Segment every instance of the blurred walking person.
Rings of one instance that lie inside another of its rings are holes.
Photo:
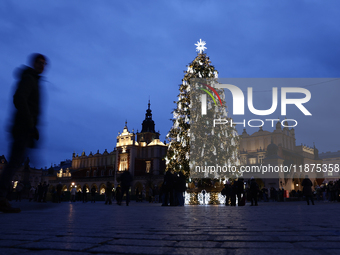
[[[39,133],[37,129],[37,126],[39,119],[41,103],[40,96],[40,87],[39,83],[40,75],[44,71],[46,63],[46,57],[41,54],[32,54],[30,60],[31,67],[25,67],[22,72],[13,98],[13,102],[16,109],[14,116],[14,122],[11,127],[12,142],[10,146],[10,151],[9,162],[2,172],[0,178],[0,211],[7,213],[17,213],[21,211],[18,207],[13,209],[6,198],[7,193],[13,177],[15,173],[24,161],[27,148],[35,148],[35,143],[39,138]]]

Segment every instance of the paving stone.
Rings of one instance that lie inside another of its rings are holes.
[[[235,255],[248,255],[252,254],[271,255],[320,255],[325,254],[320,251],[309,249],[300,250],[298,249],[260,249],[262,250],[256,249],[238,249],[237,251],[236,249]]]
[[[291,242],[306,241],[313,242],[319,240],[315,237],[306,235],[304,236],[281,236],[279,237],[280,241]]]
[[[198,241],[179,241],[174,244],[174,247],[179,248],[179,247],[186,248],[219,248],[222,244],[221,242],[205,241],[204,242]]]
[[[107,242],[111,240],[110,238],[101,238],[91,237],[73,236],[63,236],[61,237],[57,237],[49,238],[48,241],[51,242],[61,242],[78,243],[97,244],[99,244]]]
[[[89,252],[97,252],[108,253],[113,254],[111,253],[126,254],[172,254],[173,252],[173,248],[169,247],[156,247],[158,248],[153,247],[137,246],[116,245],[115,245],[104,245],[97,247],[87,250]]]
[[[171,247],[175,246],[176,242],[177,241],[172,241],[154,240],[143,240],[132,238],[134,239],[119,239],[110,241],[104,244],[113,245],[121,245],[136,246],[140,246],[159,247]]]
[[[323,242],[318,241],[320,242],[299,242],[295,244],[302,246],[301,247],[313,249],[321,249],[326,247],[330,249],[339,249],[340,252],[340,242],[336,241],[332,242],[327,242],[321,241]]]
[[[9,248],[0,248],[0,255],[12,255],[25,254],[26,251],[21,249]]]
[[[250,249],[254,248],[259,249],[259,250],[264,248],[267,249],[278,249],[276,250],[285,249],[292,249],[296,248],[293,244],[289,243],[275,242],[236,242],[230,241],[232,242],[224,242],[222,243],[221,248],[243,249],[246,248]]]
[[[12,206],[22,206],[22,212],[18,214],[0,214],[0,254],[39,254],[59,255],[90,254],[228,254],[236,255],[251,254],[286,254],[291,255],[300,254],[337,254],[340,249],[340,223],[336,213],[340,208],[340,203],[325,203],[317,202],[315,207],[306,207],[305,202],[275,203],[262,203],[257,207],[194,206],[174,207],[162,207],[158,204],[140,203],[131,203],[130,207],[113,205],[106,206],[102,203],[68,203],[40,205],[23,201]]]
[[[18,247],[27,249],[46,250],[57,250],[76,251],[80,251],[91,248],[95,247],[98,245],[82,243],[62,242],[31,242],[29,243],[21,244],[16,247]]]
[[[13,240],[9,239],[7,240],[0,240],[0,250],[2,246],[3,247],[11,247],[22,244],[26,243],[29,241],[25,241]]]

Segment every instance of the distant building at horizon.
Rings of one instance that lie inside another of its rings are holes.
[[[331,165],[334,170],[335,171],[330,172],[329,170],[327,173],[324,173],[324,177],[326,182],[336,179],[339,179],[340,177],[339,169],[340,163],[340,150],[336,151],[338,152],[329,152],[331,151],[324,152],[319,154],[319,156],[322,160],[322,164],[326,164],[329,166]],[[330,169],[330,167],[327,168]],[[337,170],[336,168],[337,166]]]
[[[269,164],[273,166],[287,166],[294,165],[298,166],[308,164],[319,164],[322,162],[318,155],[318,151],[315,146],[313,148],[303,145],[296,145],[295,131],[294,128],[289,129],[288,127],[281,128],[281,122],[277,122],[274,132],[264,131],[261,126],[258,131],[250,135],[244,130],[240,137],[240,159],[241,165],[264,165]],[[288,177],[276,179],[267,178],[260,178],[263,186],[268,188],[273,187],[277,189],[282,188],[286,190],[302,190],[301,182],[305,177],[305,173],[295,173]],[[316,186],[315,178],[312,180]]]

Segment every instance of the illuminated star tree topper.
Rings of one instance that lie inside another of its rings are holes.
[[[198,40],[196,44],[194,44],[198,47],[196,47],[196,51],[199,51],[200,54],[202,54],[202,52],[208,48],[205,47],[206,43],[206,42],[201,40],[201,38],[199,42]]]

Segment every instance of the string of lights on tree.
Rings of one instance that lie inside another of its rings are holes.
[[[239,139],[235,127],[228,125],[220,125],[212,129],[212,123],[206,120],[212,117],[217,118],[227,118],[226,104],[223,90],[216,90],[220,96],[223,107],[215,107],[213,99],[208,98],[207,116],[201,116],[199,109],[192,109],[193,105],[191,96],[194,92],[193,89],[197,84],[196,79],[208,79],[212,81],[217,80],[218,74],[206,53],[204,53],[206,43],[200,39],[196,44],[198,53],[194,60],[188,66],[179,88],[178,100],[174,102],[177,106],[173,111],[172,126],[167,136],[169,143],[166,159],[166,170],[183,171],[187,177],[195,178],[195,176],[190,176],[190,155],[201,155],[196,157],[194,162],[202,165],[210,163],[223,162],[229,165],[238,165],[238,153]],[[191,146],[190,138],[195,140],[194,147]],[[206,178],[221,178],[221,176],[206,176]]]

